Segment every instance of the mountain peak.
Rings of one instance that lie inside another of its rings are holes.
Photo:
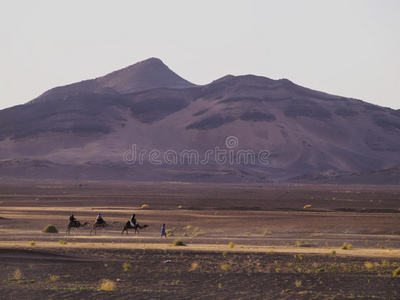
[[[107,90],[107,93],[126,94],[163,87],[180,89],[194,87],[195,85],[179,76],[167,67],[160,59],[152,57],[143,61],[138,62],[122,69],[112,72],[104,76],[93,79],[83,81],[65,86],[57,87],[47,91],[37,98],[31,101],[31,103],[56,99],[64,98],[69,95],[83,92],[88,93],[102,93]]]
[[[152,58],[147,59],[133,64],[122,69],[114,71],[110,73],[98,78],[95,78],[98,80],[105,77],[109,76],[113,74],[118,73],[125,71],[131,71],[151,67],[158,67],[160,68],[167,67],[162,61],[161,59],[156,58],[152,57]]]
[[[122,94],[124,94],[161,87],[176,88],[186,88],[195,86],[172,71],[159,59],[154,57],[137,63],[99,78],[95,79],[100,86],[112,88]]]

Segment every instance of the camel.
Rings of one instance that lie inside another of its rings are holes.
[[[90,223],[86,222],[82,224],[78,221],[76,222],[70,222],[68,225],[68,227],[66,233],[69,234],[70,234],[71,227],[72,228],[76,228],[77,231],[80,227],[83,227],[89,224]]]
[[[99,223],[96,221],[92,226],[92,230],[90,232],[90,236],[94,230],[95,234],[96,234],[96,230],[98,229],[102,229],[103,230],[113,225],[114,224],[119,223],[116,221],[111,222],[113,223],[107,224],[105,221],[101,223]]]
[[[149,227],[149,225],[142,225],[142,226],[138,224],[136,225],[138,226],[132,226],[129,220],[124,226],[123,231],[122,229],[121,235],[126,231],[127,236],[128,234],[128,229],[132,229],[135,230],[135,234],[139,234],[138,228],[139,229],[143,229]]]

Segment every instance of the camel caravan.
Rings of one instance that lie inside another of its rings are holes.
[[[118,223],[119,222],[115,221],[108,223],[102,218],[101,214],[98,214],[90,232],[91,236],[93,231],[95,235],[97,230],[102,230],[103,233],[109,228]],[[144,229],[150,226],[148,225],[139,225],[136,220],[134,213],[130,220],[125,223],[122,231],[121,236],[125,231],[128,236],[128,230],[133,230],[135,234],[139,234],[139,229]],[[90,224],[87,222],[82,223],[72,214],[69,219],[69,223],[67,227],[66,234],[70,234],[71,228],[75,228],[77,233],[79,228],[82,228]]]

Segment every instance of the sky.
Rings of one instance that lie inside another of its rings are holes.
[[[237,75],[253,74],[274,79],[286,78],[302,86],[336,95],[364,100],[381,106],[400,109],[400,0],[313,0],[207,1],[170,0],[154,1],[101,1],[0,0],[0,109],[26,103],[51,88],[98,77],[151,57],[158,57],[172,70],[182,77],[196,84],[206,84],[228,74]]]

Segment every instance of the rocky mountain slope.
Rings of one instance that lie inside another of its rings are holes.
[[[314,181],[314,174],[333,177],[357,173],[367,174],[374,170],[389,169],[400,165],[400,111],[373,105],[359,100],[331,95],[299,86],[286,79],[276,80],[252,75],[240,76],[226,76],[204,86],[197,86],[176,75],[158,59],[153,58],[102,77],[52,89],[26,104],[0,111],[0,176],[47,178],[116,179],[161,181],[232,181],[261,182],[282,181],[292,178]],[[364,175],[358,177],[367,182]]]

